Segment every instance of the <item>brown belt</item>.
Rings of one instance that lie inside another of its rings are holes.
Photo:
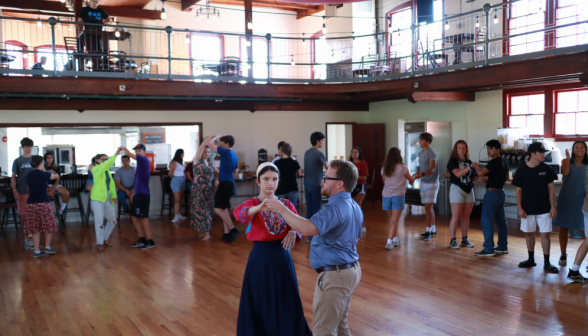
[[[326,266],[319,268],[315,269],[316,272],[319,273],[326,271],[334,271],[348,269],[356,266],[357,264],[357,262],[352,262],[354,263],[342,264],[344,265],[330,266]]]

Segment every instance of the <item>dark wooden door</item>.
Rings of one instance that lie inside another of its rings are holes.
[[[364,159],[367,163],[370,175],[368,177],[368,185],[372,185],[372,178],[374,182],[373,191],[375,200],[381,200],[382,195],[383,183],[381,175],[381,169],[386,154],[385,141],[385,124],[353,124],[353,146],[359,146],[362,150]],[[368,197],[370,196],[368,191]]]

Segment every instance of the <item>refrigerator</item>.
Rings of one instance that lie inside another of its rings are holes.
[[[437,163],[440,177],[440,188],[437,199],[437,204],[444,204],[447,200],[447,192],[444,187],[442,174],[446,173],[446,168],[452,149],[451,123],[447,122],[407,122],[404,126],[405,140],[404,161],[411,175],[415,174],[419,167],[418,154],[423,150],[419,145],[419,135],[424,132],[432,134],[433,140],[430,146],[436,153],[438,157]],[[416,194],[420,192],[420,180],[416,180],[413,186],[407,185],[407,204],[415,204],[420,200],[420,195]],[[440,209],[440,214],[445,215],[444,206],[440,207],[435,206]]]
[[[75,152],[75,146],[70,144],[59,145],[60,144],[48,145],[45,147],[43,147],[43,154],[51,153],[53,156],[56,164],[60,169],[61,174],[68,174],[77,173],[76,161]]]

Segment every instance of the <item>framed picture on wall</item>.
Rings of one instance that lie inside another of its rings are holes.
[[[143,144],[150,144],[165,143],[165,133],[143,133],[142,136]]]

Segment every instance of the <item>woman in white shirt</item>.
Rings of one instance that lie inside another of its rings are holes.
[[[187,218],[180,214],[180,209],[181,201],[183,197],[185,186],[185,167],[183,163],[184,152],[183,149],[178,149],[175,153],[174,157],[170,163],[169,174],[171,181],[170,185],[174,195],[174,211],[175,215],[171,222],[176,223]]]
[[[400,150],[396,147],[392,147],[388,152],[383,165],[381,172],[384,184],[382,193],[383,199],[383,210],[387,211],[389,218],[390,227],[388,241],[387,239],[386,249],[391,250],[396,246],[400,245],[400,241],[397,236],[397,229],[400,217],[405,207],[406,180],[412,185],[415,181],[410,174],[408,168],[404,165],[402,156]]]

